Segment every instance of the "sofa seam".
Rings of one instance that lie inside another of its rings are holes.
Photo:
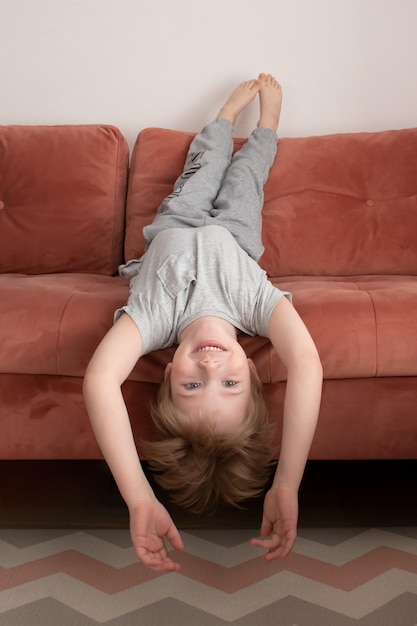
[[[374,315],[375,333],[375,372],[373,377],[376,378],[378,377],[379,365],[379,361],[378,356],[379,352],[378,345],[378,332],[377,317],[375,305],[371,292],[368,289],[363,291],[368,294]]]
[[[117,174],[119,166],[119,161],[120,157],[119,152],[120,151],[119,140],[117,141],[116,162],[116,166],[114,174],[113,183],[113,215],[112,242],[109,263],[109,272],[113,272],[113,265],[115,253],[116,233],[116,216],[117,188]]]
[[[137,155],[139,150],[139,146],[142,141],[142,131],[140,131],[137,136],[132,152],[130,160],[126,195],[125,210],[125,227],[124,238],[123,253],[124,263],[131,259],[126,259],[126,248],[133,248],[132,235],[132,229],[130,226],[128,234],[128,210],[130,210],[130,215],[132,215],[132,207],[130,205],[135,197],[136,189],[136,177],[133,172],[136,172],[136,167]]]
[[[114,174],[113,185],[114,189],[113,194],[113,215],[112,242],[110,256],[108,266],[109,274],[114,276],[113,266],[116,259],[116,218],[117,190],[117,186],[118,174],[120,166],[121,156],[121,147],[120,143],[126,140],[119,130],[114,127],[107,127],[114,129],[116,132],[117,145],[116,162],[116,169]],[[124,213],[123,218],[124,224],[122,242],[122,253],[124,259],[124,244],[125,234],[126,210],[127,188],[127,180],[125,176],[124,187],[125,185],[124,198]]]
[[[56,375],[61,376],[59,368],[59,361],[58,357],[62,326],[63,319],[66,311],[71,301],[77,292],[73,291],[67,300],[65,304],[62,309],[59,321],[58,328],[56,343],[55,348],[55,365]]]

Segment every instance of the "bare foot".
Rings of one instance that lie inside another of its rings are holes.
[[[253,100],[260,89],[261,85],[259,80],[254,79],[242,83],[236,87],[226,102],[220,110],[217,117],[219,118],[226,119],[233,124],[235,123],[238,116],[243,109]]]
[[[276,131],[278,127],[281,109],[282,99],[282,92],[281,87],[277,80],[270,74],[261,73],[258,79],[260,86],[259,92],[260,98],[260,117],[258,123],[258,127],[266,127]]]

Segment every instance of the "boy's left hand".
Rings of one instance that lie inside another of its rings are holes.
[[[294,545],[297,533],[298,509],[298,493],[285,485],[276,485],[271,488],[265,496],[263,516],[261,528],[261,534],[264,539],[252,539],[251,544],[257,547],[269,549],[264,558],[268,561],[278,558],[283,558],[287,557]]]

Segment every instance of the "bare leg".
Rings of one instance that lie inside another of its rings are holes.
[[[259,76],[258,81],[260,85],[259,95],[260,99],[260,118],[258,122],[258,127],[266,127],[276,131],[278,127],[281,109],[282,99],[282,90],[280,85],[276,79],[270,74],[261,73]]]
[[[259,80],[254,79],[249,81],[244,82],[237,86],[223,106],[220,110],[217,117],[220,119],[226,119],[233,125],[234,125],[240,112],[253,100],[261,88],[261,84]]]

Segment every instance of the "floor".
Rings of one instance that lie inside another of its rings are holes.
[[[186,551],[174,554],[182,569],[176,574],[158,574],[139,563],[130,542],[126,510],[105,464],[100,462],[4,462],[0,463],[0,626],[162,626],[166,624],[186,626],[358,626],[417,626],[417,536],[416,461],[388,462],[309,462],[300,493],[300,519],[297,543],[288,559],[266,564],[261,551],[250,546],[249,539],[258,533],[262,509],[262,499],[251,501],[245,512],[223,507],[212,517],[190,515],[167,505],[182,535]]]

